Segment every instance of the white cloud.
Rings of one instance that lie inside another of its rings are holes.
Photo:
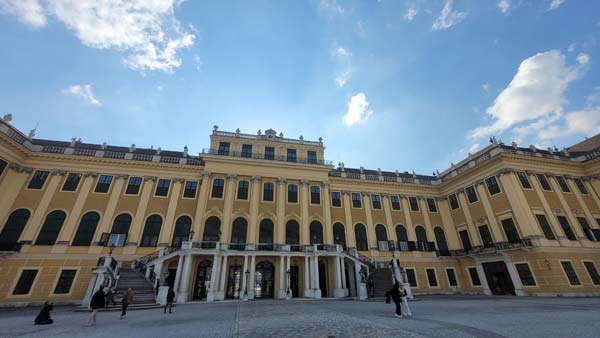
[[[548,10],[554,10],[558,8],[560,6],[566,1],[564,0],[551,0],[549,5]]]
[[[575,51],[576,45],[576,43],[571,43],[568,47],[568,52],[572,52]]]
[[[490,84],[486,83],[482,85],[482,89],[486,92],[490,92],[489,91],[491,87]]]
[[[509,1],[510,0],[500,0],[497,4],[498,7],[503,14],[508,14],[510,10],[511,5]]]
[[[44,12],[54,17],[65,24],[78,38],[85,45],[92,48],[117,50],[125,54],[123,62],[132,69],[140,71],[153,70],[160,70],[169,72],[181,65],[182,61],[177,54],[180,50],[193,45],[195,35],[182,30],[179,23],[174,14],[174,8],[183,1],[177,0],[108,0],[104,1],[88,0],[48,0],[44,2],[46,8],[42,8],[36,0],[28,0],[24,3],[36,4],[25,7],[17,4],[23,11],[16,14],[19,18],[23,17],[38,18],[31,22],[38,22],[38,27],[42,27],[46,19]],[[22,3],[16,0],[15,4]],[[6,2],[11,0],[0,0]]]
[[[92,87],[89,83],[85,85],[74,85],[62,90],[62,94],[74,95],[84,99],[91,104],[100,106],[101,104],[99,100],[97,100],[93,92]]]
[[[432,26],[432,30],[440,30],[449,28],[454,25],[458,24],[466,18],[467,14],[466,12],[452,11],[452,0],[446,0],[445,4],[439,16],[437,17]]]
[[[0,13],[4,13],[14,15],[22,23],[34,29],[40,28],[46,25],[46,19],[43,8],[37,0],[0,0]]]
[[[479,149],[480,145],[479,143],[476,143],[472,145],[469,149],[469,153],[474,153]]]
[[[406,21],[411,22],[418,13],[417,9],[413,7],[409,7],[406,12],[403,18]]]
[[[350,102],[348,104],[348,109],[346,113],[343,117],[343,122],[349,127],[357,123],[365,122],[373,113],[373,111],[368,109],[369,108],[369,104],[364,93],[360,92],[351,98]]]
[[[320,0],[319,5],[320,8],[325,11],[338,15],[344,14],[345,11],[343,7],[335,0]]]
[[[590,56],[588,54],[584,53],[580,53],[577,57],[576,59],[579,64],[583,65],[588,64],[590,60]]]
[[[337,70],[335,74],[335,82],[337,86],[341,88],[346,84],[354,70],[353,70],[352,66],[351,59],[352,54],[346,49],[342,47],[337,47],[334,52],[334,56]]]

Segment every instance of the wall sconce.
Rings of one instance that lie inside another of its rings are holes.
[[[544,263],[548,269],[549,270],[551,270],[551,265],[549,260],[547,258],[546,260],[545,258]]]

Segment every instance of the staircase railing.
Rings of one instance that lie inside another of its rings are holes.
[[[109,255],[100,258],[96,267],[92,269],[93,276],[90,280],[86,294],[82,302],[82,305],[89,305],[89,304],[94,293],[101,287],[117,288],[119,280],[119,274],[122,263],[118,261]]]

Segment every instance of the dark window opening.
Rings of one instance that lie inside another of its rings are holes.
[[[70,269],[68,270],[62,270],[54,291],[55,294],[68,294],[70,291],[76,274],[76,270],[72,270]]]
[[[390,197],[391,205],[393,210],[399,210],[401,209],[399,197],[397,195],[393,195]]]
[[[16,286],[13,291],[13,295],[25,295],[29,293],[39,270],[29,269],[22,270],[22,271]]]
[[[296,150],[297,149],[287,149],[287,161],[290,162],[295,162],[297,161]]]
[[[524,286],[535,286],[536,284],[534,277],[527,263],[518,263],[520,264],[515,264],[515,266],[522,284]]]
[[[428,277],[428,282],[430,287],[437,287],[438,285],[435,269],[426,269],[427,279]]]
[[[267,160],[274,160],[275,158],[275,148],[273,147],[265,147],[264,159]]]
[[[252,145],[250,144],[243,144],[242,146],[241,157],[247,158],[251,158],[252,156]]]
[[[140,247],[155,247],[158,243],[159,238],[162,224],[162,217],[158,215],[151,215],[146,221],[141,240]]]
[[[127,188],[125,194],[130,195],[137,195],[139,192],[141,185],[142,181],[142,177],[130,177],[129,179]]]
[[[274,184],[270,182],[266,182],[263,186],[263,201],[273,201],[274,199]]]
[[[478,201],[478,197],[476,192],[474,186],[470,186],[465,189],[466,193],[469,203],[473,203]]]
[[[594,285],[600,285],[600,275],[597,270],[593,262],[589,261],[584,261],[584,265]]]
[[[446,269],[449,284],[451,287],[455,287],[458,286],[456,277],[454,269]]]
[[[310,244],[323,244],[323,228],[322,224],[318,221],[312,221],[310,224],[309,228],[310,232]]]
[[[522,187],[525,189],[530,189],[532,188],[527,175],[525,172],[517,172],[517,176],[520,182]]]
[[[545,236],[548,240],[556,240],[556,238],[547,219],[545,216],[546,215],[536,214],[536,218]]]
[[[372,204],[372,208],[375,209],[381,209],[381,200],[379,195],[371,195]]]
[[[218,155],[223,155],[227,156],[229,155],[230,147],[230,143],[228,142],[220,142],[219,144],[218,151]]]
[[[360,208],[362,207],[361,200],[361,195],[358,193],[352,193],[352,206],[355,208]]]
[[[74,246],[89,246],[92,242],[96,229],[100,219],[100,215],[96,212],[88,212],[82,217],[72,244]]]
[[[500,187],[497,180],[495,176],[491,176],[493,177],[490,177],[485,180],[489,194],[492,196],[501,192]]]
[[[480,225],[478,228],[482,241],[483,246],[485,247],[489,247],[493,246],[493,240],[489,229],[487,225]]]
[[[37,170],[33,175],[28,185],[28,189],[42,189],[43,186],[49,175],[49,171],[41,171]]]
[[[288,184],[288,203],[297,203],[298,201],[298,186],[294,184],[290,184],[289,186]]]
[[[155,192],[155,196],[159,196],[164,197],[168,196],[168,194],[170,186],[171,181],[168,179],[159,179],[157,185]]]
[[[568,193],[570,192],[570,189],[564,177],[562,176],[556,176],[556,179],[560,187],[563,192]]]
[[[113,177],[114,176],[106,175],[100,175],[95,190],[96,193],[107,193],[109,190]]]
[[[508,219],[501,220],[502,225],[506,236],[509,243],[514,243],[520,242],[520,237],[513,220],[512,218],[508,218]]]
[[[573,267],[572,263],[569,261],[561,261],[561,265],[568,279],[568,280],[571,285],[576,286],[581,285],[581,283],[576,272]]]
[[[317,155],[315,151],[307,151],[307,163],[312,164],[317,164]]]
[[[577,238],[574,233],[566,217],[564,216],[557,216],[557,218],[567,238],[567,239],[575,241]]]
[[[223,196],[224,179],[214,179],[213,182],[213,184],[211,196],[213,198],[222,198]]]
[[[339,192],[332,192],[331,194],[332,206],[335,207],[341,207],[341,193]]]
[[[432,198],[427,198],[427,202],[429,210],[429,211],[433,213],[438,211],[436,203],[434,199]]]
[[[184,194],[183,197],[186,198],[195,198],[196,196],[197,189],[198,185],[198,182],[196,181],[186,181],[184,190]]]
[[[177,248],[181,248],[182,242],[189,240],[191,229],[192,221],[189,216],[181,216],[176,220],[173,238],[171,243],[171,247]]]
[[[409,199],[410,207],[411,211],[419,211],[419,207],[417,198],[415,197],[409,197]]]
[[[579,190],[581,194],[588,194],[588,191],[583,180],[580,178],[575,178],[574,180],[578,189]]]
[[[65,191],[76,191],[79,183],[81,179],[82,175],[81,173],[69,173],[64,183],[62,190]]]
[[[311,191],[310,198],[311,204],[320,204],[320,188],[317,186],[311,186]]]
[[[448,196],[448,199],[452,210],[458,209],[459,208],[459,204],[457,199],[456,194],[452,194]]]
[[[54,245],[57,238],[59,234],[66,217],[66,215],[63,211],[57,210],[52,212],[47,215],[41,230],[38,236],[35,245]]]
[[[472,267],[470,268],[468,268],[468,270],[472,285],[475,286],[481,286],[481,282],[476,268]]]
[[[541,185],[543,190],[547,191],[551,191],[552,190],[548,181],[545,175],[543,174],[536,174],[536,176]]]
[[[358,251],[367,251],[369,247],[368,246],[367,235],[365,226],[359,223],[355,225],[355,234],[356,246]]]
[[[242,200],[246,200],[248,199],[249,187],[249,182],[247,181],[239,181],[238,184],[237,199]]]
[[[418,286],[417,281],[415,269],[405,269],[406,273],[407,280],[411,287],[416,287]]]
[[[470,240],[469,235],[467,230],[462,230],[458,232],[460,233],[459,234],[464,251],[465,250],[468,252],[472,250],[472,245]]]

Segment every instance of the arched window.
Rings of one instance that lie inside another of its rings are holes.
[[[311,222],[310,225],[310,244],[323,244],[323,229],[322,224],[318,221],[314,220],[316,221]]]
[[[366,229],[364,225],[360,223],[359,223],[355,225],[355,233],[356,247],[358,251],[368,251],[368,243]]]
[[[435,236],[438,249],[441,255],[449,255],[447,242],[446,241],[444,230],[440,227],[436,227],[434,230],[434,234]]]
[[[56,210],[48,214],[45,220],[36,242],[35,245],[54,245],[57,238],[59,234],[63,224],[66,217],[66,213],[60,210]]]
[[[112,228],[111,233],[112,234],[128,234],[132,219],[131,215],[124,213],[119,215],[115,218]]]
[[[155,247],[158,243],[160,233],[162,224],[162,217],[155,214],[147,218],[143,232],[140,244],[141,247]]]
[[[192,223],[192,219],[188,216],[180,216],[176,222],[173,236],[171,246],[175,248],[180,248],[183,241],[187,241],[189,238]]]
[[[406,228],[403,225],[399,224],[395,227],[396,236],[397,240],[397,249],[400,251],[410,251],[409,245],[408,242],[408,236]]]
[[[422,226],[418,225],[420,226],[416,226],[415,231],[417,239],[417,244],[418,250],[423,251],[428,251],[428,241],[425,229]]]
[[[269,219],[263,219],[259,225],[259,244],[260,242],[259,250],[271,250],[273,249],[274,227],[273,222]]]
[[[220,233],[221,235],[220,226],[221,222],[219,218],[215,216],[210,216],[205,222],[202,240],[204,242],[218,242],[220,239]]]
[[[388,240],[386,227],[382,224],[377,224],[375,228],[376,236],[376,238],[378,242],[383,241],[387,242]]]
[[[297,221],[293,220],[289,220],[286,224],[286,238],[285,242],[286,244],[295,245],[299,245],[300,243],[299,229],[299,225]],[[299,250],[299,248],[297,247],[292,247],[291,250]]]
[[[11,213],[2,230],[0,233],[0,249],[4,249],[13,251],[17,248],[15,248],[27,222],[31,214],[29,210],[25,209],[17,209]]]
[[[231,242],[231,246],[230,244],[231,249],[240,250],[244,250],[247,236],[247,221],[243,218],[240,217],[235,219],[232,225]]]
[[[89,246],[92,241],[98,224],[100,219],[100,215],[96,212],[88,212],[82,217],[77,230],[76,234],[72,243],[73,246]]]
[[[336,222],[333,226],[334,245],[335,244],[343,245],[342,246],[345,251],[346,249],[346,239],[344,226],[342,223]]]

